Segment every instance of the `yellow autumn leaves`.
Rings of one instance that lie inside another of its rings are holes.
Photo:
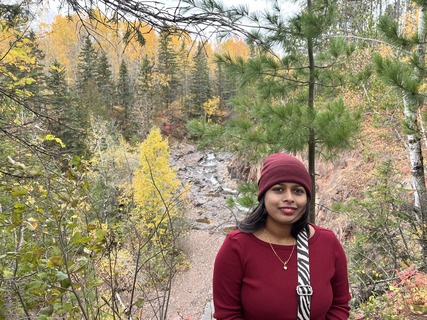
[[[141,145],[139,151],[139,167],[134,173],[134,177],[132,183],[132,188],[134,192],[134,199],[137,205],[134,215],[136,215],[141,224],[143,230],[153,235],[152,240],[158,240],[162,237],[169,238],[168,233],[172,233],[175,227],[174,222],[183,217],[183,207],[185,199],[185,191],[180,181],[177,176],[177,169],[172,167],[169,162],[170,157],[168,140],[162,136],[159,128],[153,128],[147,138]]]

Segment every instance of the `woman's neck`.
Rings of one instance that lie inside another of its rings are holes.
[[[263,230],[260,230],[265,234],[263,238],[269,242],[276,244],[287,245],[291,245],[295,244],[296,239],[292,236],[291,232],[292,228],[292,225],[279,226],[273,225],[272,225],[267,222]]]

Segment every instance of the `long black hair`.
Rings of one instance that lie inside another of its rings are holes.
[[[258,204],[257,207],[246,215],[244,219],[238,224],[238,229],[243,232],[249,233],[253,233],[265,227],[266,220],[267,216],[267,212],[264,201],[264,197],[263,195]],[[309,207],[310,201],[307,200],[306,209],[304,213],[299,220],[294,223],[291,231],[291,235],[296,239],[299,232],[303,230],[308,228]]]

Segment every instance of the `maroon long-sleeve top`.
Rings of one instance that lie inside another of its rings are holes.
[[[220,320],[242,319],[247,320],[297,320],[298,298],[296,291],[297,283],[297,256],[295,250],[288,264],[288,269],[284,270],[283,265],[274,254],[269,244],[259,239],[250,233],[244,233],[236,230],[228,234],[216,257],[213,278],[214,318]],[[327,229],[312,225],[315,229],[315,233],[309,240],[310,274],[313,293],[311,300],[311,320],[341,320],[348,319],[350,310],[349,303],[350,298],[346,258],[343,248],[333,232]],[[292,246],[278,245],[272,245],[283,261],[287,260],[292,250]]]

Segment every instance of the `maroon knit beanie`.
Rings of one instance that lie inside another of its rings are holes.
[[[286,182],[290,182],[297,183],[303,186],[309,199],[311,199],[312,183],[311,178],[306,168],[303,163],[294,157],[284,153],[277,153],[269,156],[265,159],[258,184],[258,200],[260,200],[267,190],[276,184]]]

